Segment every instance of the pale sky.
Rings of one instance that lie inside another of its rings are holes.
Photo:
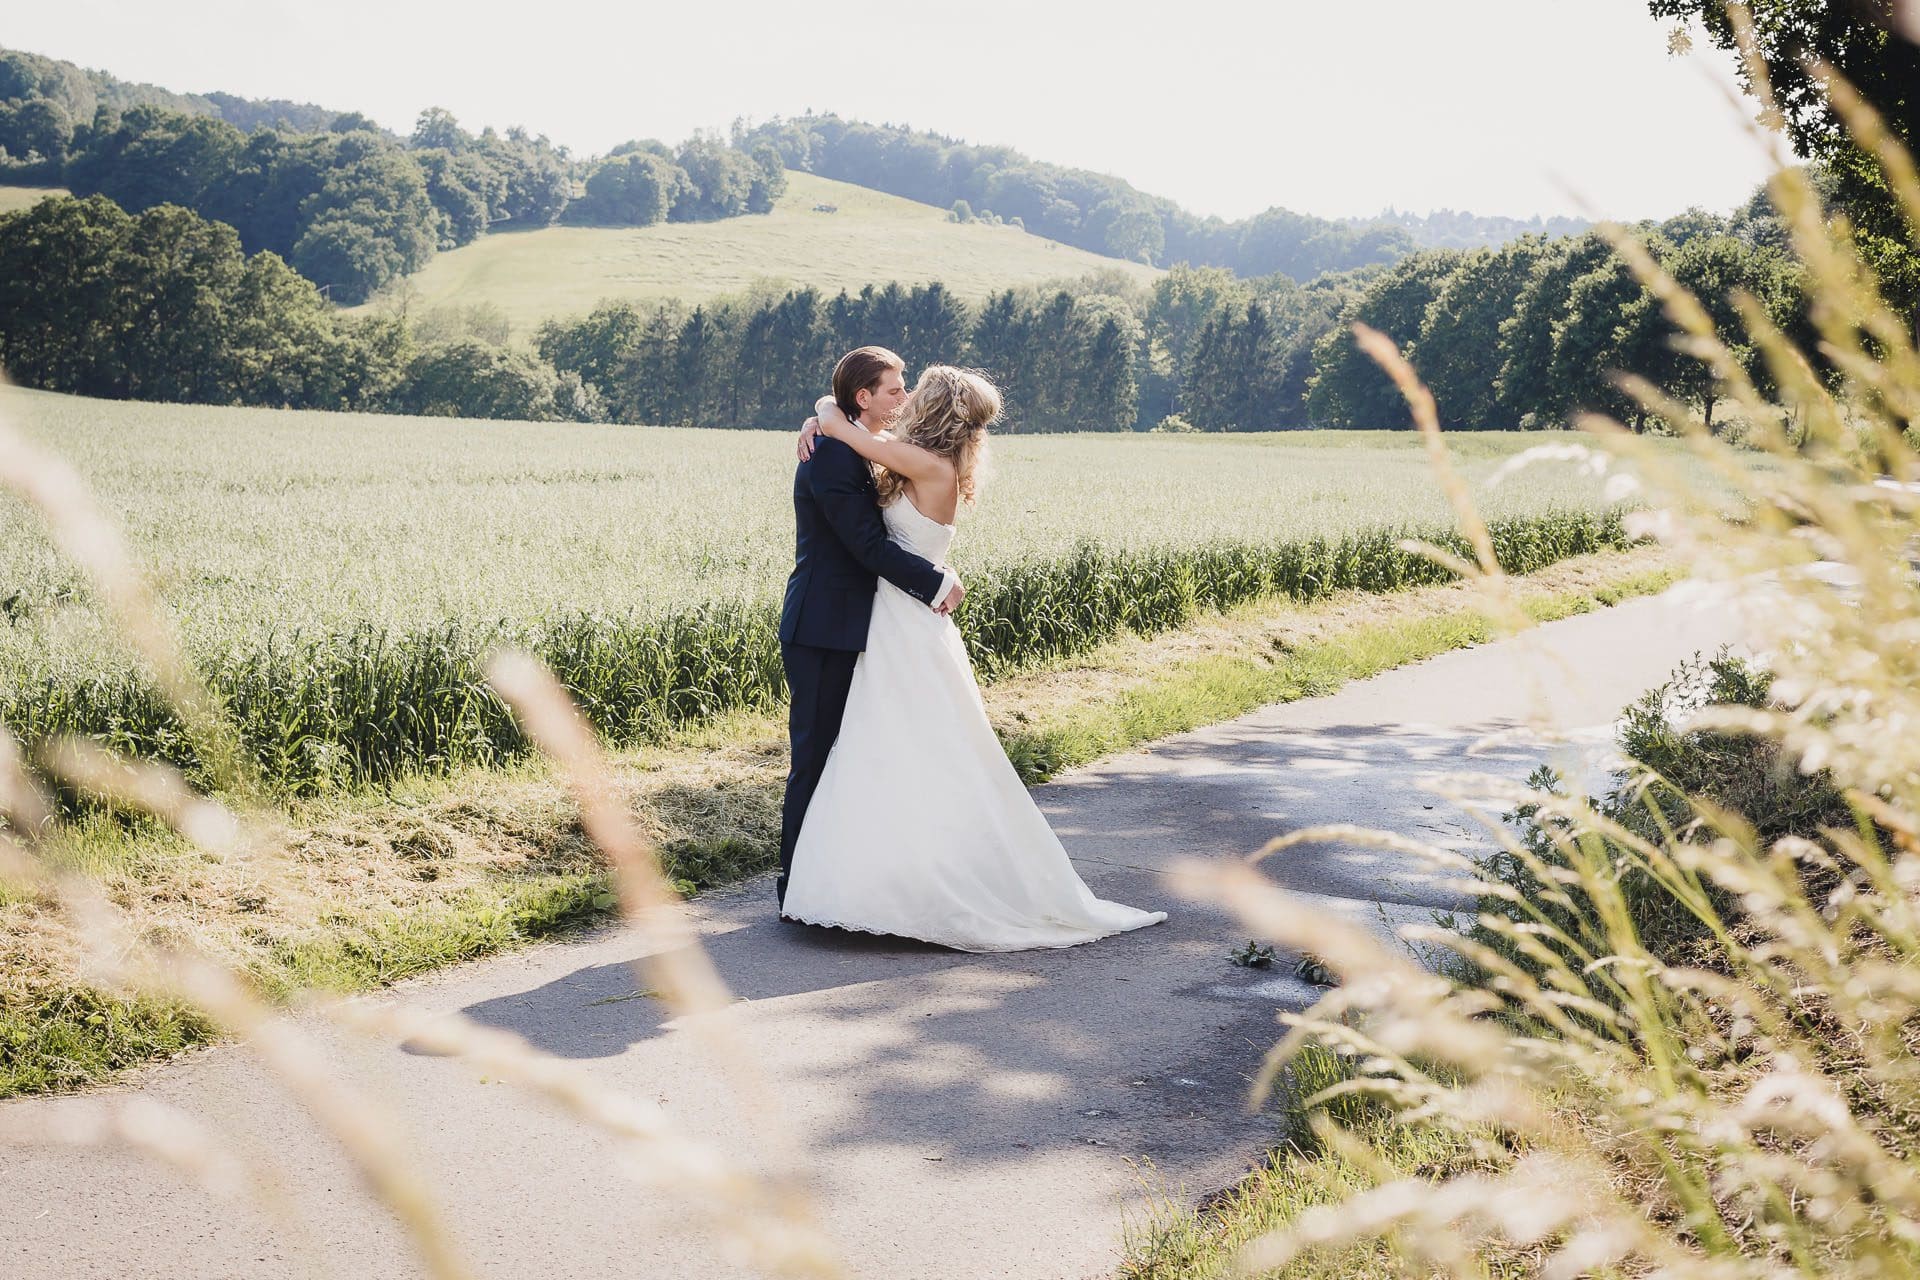
[[[401,0],[66,0],[10,7],[0,42],[181,91],[295,99],[363,113],[404,134],[424,106],[448,107],[468,127],[521,125],[587,155],[634,136],[679,141],[694,130],[815,110],[933,130],[971,142],[1011,144],[1036,159],[1109,172],[1200,213],[1239,218],[1273,205],[1329,217],[1448,207],[1492,215],[1595,214],[1624,219],[1667,216],[1695,203],[1722,212],[1747,197],[1767,166],[1721,86],[1732,85],[1728,59],[1701,39],[1684,59],[1667,54],[1667,30],[1636,0],[1176,0],[1075,3],[1017,0],[871,5],[759,0],[419,4]],[[867,35],[847,29],[861,15],[874,15]]]

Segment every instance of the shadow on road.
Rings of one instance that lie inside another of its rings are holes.
[[[1539,742],[1515,742],[1470,756],[1472,745],[1513,726],[1490,723],[1454,730],[1348,724],[1285,731],[1229,724],[1037,789],[1036,797],[1090,885],[1103,896],[1171,913],[1168,923],[1069,949],[974,956],[925,943],[778,921],[767,879],[701,901],[706,950],[731,989],[749,1005],[743,1027],[790,1065],[782,1088],[844,1087],[857,1077],[860,1106],[811,1139],[825,1145],[890,1141],[1022,1158],[1051,1143],[1120,1143],[1164,1160],[1272,1128],[1273,1118],[1247,1114],[1245,1088],[1278,1033],[1276,1012],[1308,1006],[1323,990],[1291,976],[1289,956],[1267,970],[1236,967],[1227,957],[1246,937],[1220,912],[1172,897],[1159,872],[1178,856],[1241,857],[1277,834],[1324,822],[1356,820],[1465,852],[1489,845],[1477,821],[1416,785],[1423,776],[1460,771],[1524,778],[1547,754]],[[656,996],[636,991],[634,967],[626,960],[585,966],[534,989],[477,1003],[465,1012],[566,1058],[615,1058],[682,1028]],[[1264,864],[1277,882],[1382,930],[1466,905],[1447,875],[1411,855],[1332,844],[1289,850]]]

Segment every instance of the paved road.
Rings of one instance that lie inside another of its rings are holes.
[[[1618,707],[1664,676],[1678,659],[1733,638],[1725,611],[1673,592],[1357,682],[1336,695],[1272,708],[1082,769],[1035,792],[1087,880],[1101,895],[1173,913],[1167,924],[1079,948],[986,957],[775,922],[768,877],[700,899],[693,908],[720,970],[747,1003],[742,1024],[816,1158],[812,1181],[826,1224],[859,1277],[1079,1279],[1109,1274],[1119,1255],[1122,1222],[1161,1185],[1189,1198],[1235,1181],[1275,1135],[1273,1117],[1244,1113],[1243,1086],[1275,1034],[1275,1007],[1302,1007],[1316,992],[1288,974],[1236,968],[1225,957],[1240,939],[1228,920],[1170,896],[1156,870],[1180,854],[1235,857],[1287,828],[1327,821],[1361,822],[1466,845],[1476,829],[1414,786],[1420,775],[1467,766],[1524,777],[1543,749],[1520,743],[1465,761],[1468,743],[1527,721],[1543,695],[1548,723],[1599,746]],[[737,1276],[680,1207],[622,1177],[608,1140],[453,1061],[317,1032],[338,1068],[391,1105],[427,1166],[460,1244],[489,1278]],[[72,1100],[23,1100],[0,1107],[0,1274],[23,1278],[301,1275],[288,1240],[250,1206],[213,1201],[169,1171],[122,1149],[54,1147],[32,1136]],[[580,1063],[603,1081],[659,1100],[684,1128],[726,1141],[729,1116],[690,1037],[649,998],[594,1003],[633,991],[634,935],[614,929],[412,981],[383,996],[429,1011],[458,1009]],[[339,1275],[417,1275],[399,1234],[326,1141],[238,1046],[222,1046],[145,1074],[136,1088],[203,1118],[247,1151],[276,1159]],[[1423,918],[1449,896],[1409,864],[1374,852],[1318,848],[1273,868],[1288,885],[1365,919]]]

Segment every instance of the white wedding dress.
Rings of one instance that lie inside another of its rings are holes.
[[[798,836],[781,914],[804,922],[914,938],[974,953],[1065,947],[1162,922],[1167,915],[1100,899],[1085,885],[1012,766],[992,729],[959,631],[950,620],[883,580],[878,585],[866,648],[857,659],[843,721]],[[933,563],[943,563],[956,529],[930,519],[903,497],[882,510],[893,540]]]

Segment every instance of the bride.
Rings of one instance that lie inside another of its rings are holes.
[[[989,722],[965,648],[953,622],[881,579],[864,650],[857,659],[841,728],[800,829],[781,915],[804,922],[909,937],[974,952],[1066,947],[1161,922],[1167,915],[1097,898],[1084,883],[1008,760]],[[1000,395],[984,377],[951,366],[933,365],[924,371],[890,433],[870,433],[824,397],[817,407],[819,431],[847,444],[874,465],[882,516],[891,539],[934,564],[945,563],[960,502],[971,503],[987,426],[1000,413]]]

